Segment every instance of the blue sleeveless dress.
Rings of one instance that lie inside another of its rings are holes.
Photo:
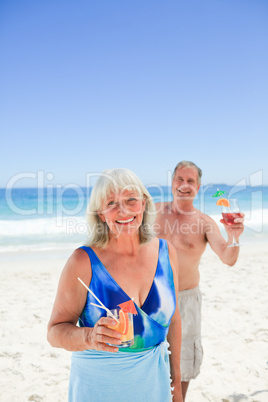
[[[93,350],[86,350],[82,352],[73,352],[72,356],[69,389],[69,402],[138,402],[166,402],[171,401],[170,380],[166,338],[171,319],[176,307],[176,299],[172,268],[169,259],[167,242],[159,238],[159,251],[158,262],[153,282],[148,295],[141,309],[135,304],[138,315],[134,316],[134,344],[128,348],[120,348],[118,353],[112,353]],[[109,273],[91,248],[87,247],[82,247],[87,253],[91,261],[92,277],[89,287],[108,309],[116,308],[119,304],[130,300],[130,295],[126,294]],[[93,327],[100,318],[106,315],[105,311],[89,304],[96,302],[93,296],[88,292],[86,303],[79,319],[79,327]]]

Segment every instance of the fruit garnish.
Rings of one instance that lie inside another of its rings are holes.
[[[126,335],[128,331],[129,321],[128,314],[126,313],[121,309],[120,311],[119,309],[119,319],[120,323],[119,328],[118,330],[124,335]]]
[[[118,306],[126,313],[130,313],[136,315],[138,314],[136,309],[135,306],[135,305],[132,299],[128,301],[120,304]]]
[[[220,198],[216,203],[216,205],[221,206],[230,207],[230,203],[229,203],[228,199],[224,198]]]

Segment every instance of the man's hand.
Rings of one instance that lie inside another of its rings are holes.
[[[244,218],[245,214],[243,213],[241,213],[241,218],[237,218],[234,220],[234,224],[230,225],[227,225],[225,221],[222,219],[219,221],[223,224],[228,235],[229,236],[234,237],[237,241],[242,233],[243,233],[244,229]]]

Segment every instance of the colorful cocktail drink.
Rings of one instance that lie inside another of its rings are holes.
[[[239,207],[238,202],[236,199],[230,199],[228,200],[224,198],[222,198],[217,201],[217,205],[221,205],[222,207],[222,215],[223,219],[227,225],[231,226],[235,224],[235,219],[240,218],[242,218]],[[238,242],[236,241],[234,235],[233,237],[233,241],[231,245],[227,246],[228,247],[236,247],[240,246]]]
[[[227,225],[232,225],[234,224],[234,220],[237,218],[242,218],[242,217],[241,213],[222,212],[222,216]]]
[[[128,312],[124,312],[122,309],[118,308],[116,309],[111,309],[112,314],[120,321],[114,326],[109,326],[109,328],[119,331],[122,335],[121,339],[122,343],[118,345],[118,344],[114,345],[109,343],[109,345],[114,346],[120,347],[120,348],[124,347],[128,347],[134,344],[134,333],[133,318],[133,314]],[[107,316],[111,316],[110,315],[107,311]]]
[[[93,303],[91,302],[90,304],[96,307],[106,310],[107,316],[112,318],[116,321],[116,325],[112,327],[110,326],[109,328],[119,331],[122,335],[121,339],[123,343],[119,344],[112,345],[114,344],[108,344],[112,346],[123,347],[128,347],[134,344],[134,335],[133,314],[136,315],[138,314],[135,307],[134,302],[133,303],[134,298],[120,304],[119,303],[119,308],[109,310],[94,293],[82,280],[82,279],[78,277],[79,281],[98,302],[100,304]]]

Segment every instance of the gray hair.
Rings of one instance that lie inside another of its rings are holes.
[[[202,170],[194,163],[190,161],[182,160],[184,161],[179,162],[174,169],[172,176],[172,180],[174,180],[177,169],[179,169],[185,167],[194,167],[196,169],[197,173],[198,184],[201,184]]]
[[[144,199],[146,203],[142,223],[139,229],[139,236],[141,244],[149,242],[155,235],[153,229],[153,225],[155,218],[155,206],[152,198],[148,191],[138,177],[130,170],[122,168],[118,168],[114,169],[109,169],[102,172],[92,190],[86,212],[86,217],[89,230],[89,237],[86,246],[95,246],[100,248],[104,248],[107,246],[109,239],[109,229],[107,224],[101,220],[98,214],[101,210],[102,203],[112,193],[118,193],[125,190],[133,190],[138,192],[140,196]]]

